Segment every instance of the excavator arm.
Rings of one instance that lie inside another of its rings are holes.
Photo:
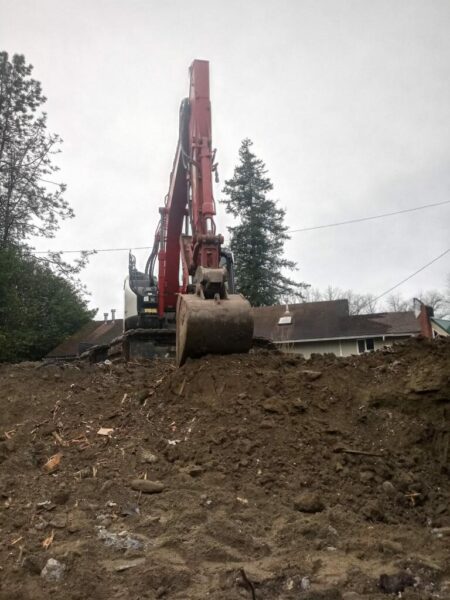
[[[189,97],[183,100],[180,109],[179,137],[165,203],[160,209],[160,222],[156,231],[154,247],[147,263],[147,273],[151,282],[156,280],[154,273],[157,252],[158,268],[158,291],[157,310],[159,319],[164,327],[171,322],[175,311],[177,359],[179,365],[183,364],[187,358],[212,353],[246,352],[252,344],[253,322],[249,303],[241,295],[230,293],[230,283],[232,279],[230,253],[222,249],[223,237],[216,233],[215,217],[216,212],[213,194],[212,175],[216,168],[211,131],[211,107],[209,89],[209,62],[195,59],[190,68],[190,82]]]

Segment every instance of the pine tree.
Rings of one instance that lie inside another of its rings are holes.
[[[301,297],[301,291],[305,284],[296,282],[283,274],[283,270],[294,270],[297,264],[283,257],[284,243],[288,239],[287,228],[284,224],[285,210],[277,206],[277,202],[266,197],[273,188],[264,163],[251,151],[252,141],[244,138],[239,151],[240,164],[235,167],[233,178],[226,181],[223,193],[229,197],[221,201],[226,207],[226,212],[239,219],[239,224],[228,228],[231,237],[230,246],[235,258],[236,284],[237,290],[245,296],[253,306],[259,306],[276,304],[294,296]]]

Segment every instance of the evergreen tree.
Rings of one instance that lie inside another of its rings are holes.
[[[301,297],[301,291],[305,284],[296,282],[283,274],[283,269],[295,270],[296,263],[283,257],[284,243],[288,238],[287,228],[284,224],[285,212],[274,200],[267,198],[267,194],[272,191],[273,187],[263,161],[257,158],[251,150],[252,143],[250,139],[244,139],[239,150],[240,163],[235,168],[233,178],[226,181],[223,192],[229,197],[221,201],[226,207],[226,212],[239,219],[239,224],[229,228],[231,239],[230,245],[235,257],[236,284],[237,290],[245,296],[253,306],[270,305],[285,301],[287,297]]]

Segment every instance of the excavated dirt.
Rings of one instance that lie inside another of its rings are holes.
[[[168,359],[140,364],[84,364],[48,365],[33,363],[0,366],[0,600],[109,599],[321,600],[400,597],[409,599],[450,598],[450,508],[449,504],[450,373],[450,341],[413,340],[402,346],[357,357],[316,356],[309,360],[268,351],[190,361],[179,370]]]

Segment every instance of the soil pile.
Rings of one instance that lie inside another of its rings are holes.
[[[315,356],[309,360],[262,350],[246,355],[207,357],[176,369],[169,359],[143,363],[89,365],[81,363],[57,366],[34,363],[0,367],[0,599],[36,599],[199,599],[344,599],[401,597],[412,599],[450,598],[450,508],[449,504],[450,374],[450,341],[411,340],[408,344],[358,357]]]

